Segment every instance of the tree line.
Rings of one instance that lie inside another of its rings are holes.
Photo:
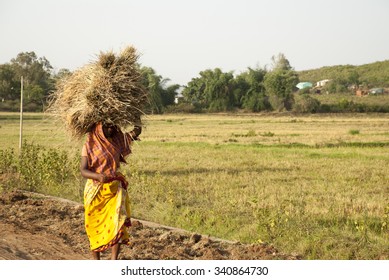
[[[16,58],[11,59],[10,63],[0,65],[0,99],[3,109],[14,110],[18,105],[20,96],[21,84],[20,80],[23,76],[24,96],[28,109],[36,111],[38,107],[42,109],[48,94],[55,86],[55,77],[52,76],[53,68],[48,60],[44,57],[37,57],[34,52],[24,52],[18,54]]]
[[[295,90],[295,86],[299,81],[297,73],[291,66],[289,62],[283,54],[272,57],[272,66],[270,70],[263,68],[249,68],[235,77],[232,72],[223,72],[218,68],[212,70],[208,69],[199,73],[199,77],[192,79],[184,89],[182,93],[187,101],[200,110],[207,110],[212,112],[229,111],[238,109],[242,109],[253,112],[276,110],[276,111],[287,110],[291,110],[294,102],[293,93]]]
[[[233,72],[224,72],[219,68],[203,70],[186,85],[182,86],[177,84],[170,85],[168,79],[158,75],[154,69],[150,67],[139,65],[143,77],[142,82],[149,94],[150,103],[147,109],[148,113],[158,114],[166,112],[223,112],[241,110],[249,112],[276,111],[318,112],[322,110],[320,102],[311,95],[302,93],[309,93],[309,91],[300,91],[300,95],[294,94],[298,90],[296,86],[303,77],[317,80],[327,76],[319,76],[311,77],[313,72],[306,71],[296,72],[284,54],[281,53],[273,57],[269,68],[263,67],[249,68],[245,71],[235,76]],[[20,104],[20,77],[23,76],[24,82],[24,104],[26,111],[44,111],[49,94],[55,90],[56,82],[64,76],[72,73],[67,69],[60,69],[56,74],[48,60],[44,57],[39,57],[33,52],[22,52],[9,62],[0,65],[0,111],[18,111]],[[346,91],[349,85],[358,84],[361,78],[359,74],[354,70],[335,77],[326,90],[333,92]],[[179,92],[183,97],[177,105],[175,102],[175,98]],[[339,73],[345,73],[344,66]]]

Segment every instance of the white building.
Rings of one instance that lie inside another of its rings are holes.
[[[174,103],[177,104],[179,103],[180,99],[184,98],[184,97],[180,91],[175,97]]]
[[[326,85],[330,80],[329,79],[326,79],[319,81],[316,83],[316,87],[322,87]]]

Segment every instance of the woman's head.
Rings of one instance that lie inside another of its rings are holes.
[[[115,125],[111,124],[103,124],[102,128],[103,130],[104,135],[106,138],[113,137],[115,134],[119,132],[119,128]]]

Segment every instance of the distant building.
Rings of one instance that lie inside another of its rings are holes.
[[[355,93],[357,97],[358,96],[363,97],[361,96],[366,96],[368,95],[368,91],[363,89],[357,89]]]
[[[369,94],[382,94],[386,91],[382,88],[373,88],[369,90]]]
[[[326,85],[330,80],[329,79],[326,79],[319,81],[316,83],[316,87],[322,87]]]
[[[301,82],[297,84],[296,87],[301,90],[306,88],[310,88],[312,87],[312,83],[308,82]]]
[[[174,103],[177,104],[181,101],[179,100],[182,100],[184,97],[180,91],[175,97]]]

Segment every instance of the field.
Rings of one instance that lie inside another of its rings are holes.
[[[133,215],[138,218],[243,243],[269,243],[285,253],[300,255],[305,259],[389,259],[389,185],[388,181],[389,153],[389,114],[311,115],[268,114],[239,115],[215,114],[211,115],[170,115],[150,116],[145,119],[146,124],[140,141],[134,144],[132,154],[123,170],[130,178]],[[76,162],[83,141],[71,142],[58,125],[42,114],[25,114],[23,137],[30,143],[41,145],[46,149],[62,150],[76,158],[72,162]],[[1,113],[0,118],[1,151],[13,149],[17,155],[19,124],[18,114]],[[58,186],[54,192],[48,188],[37,190],[80,201],[83,182],[76,171],[67,180],[62,188]],[[4,178],[10,178],[3,175],[0,187],[5,188]]]
[[[332,105],[341,103],[345,101],[352,102],[352,103],[362,105],[367,108],[370,107],[383,107],[388,108],[389,104],[389,99],[387,94],[375,95],[369,95],[361,97],[357,96],[353,93],[344,93],[340,94],[316,94],[312,96],[320,101],[322,105],[323,104]]]

